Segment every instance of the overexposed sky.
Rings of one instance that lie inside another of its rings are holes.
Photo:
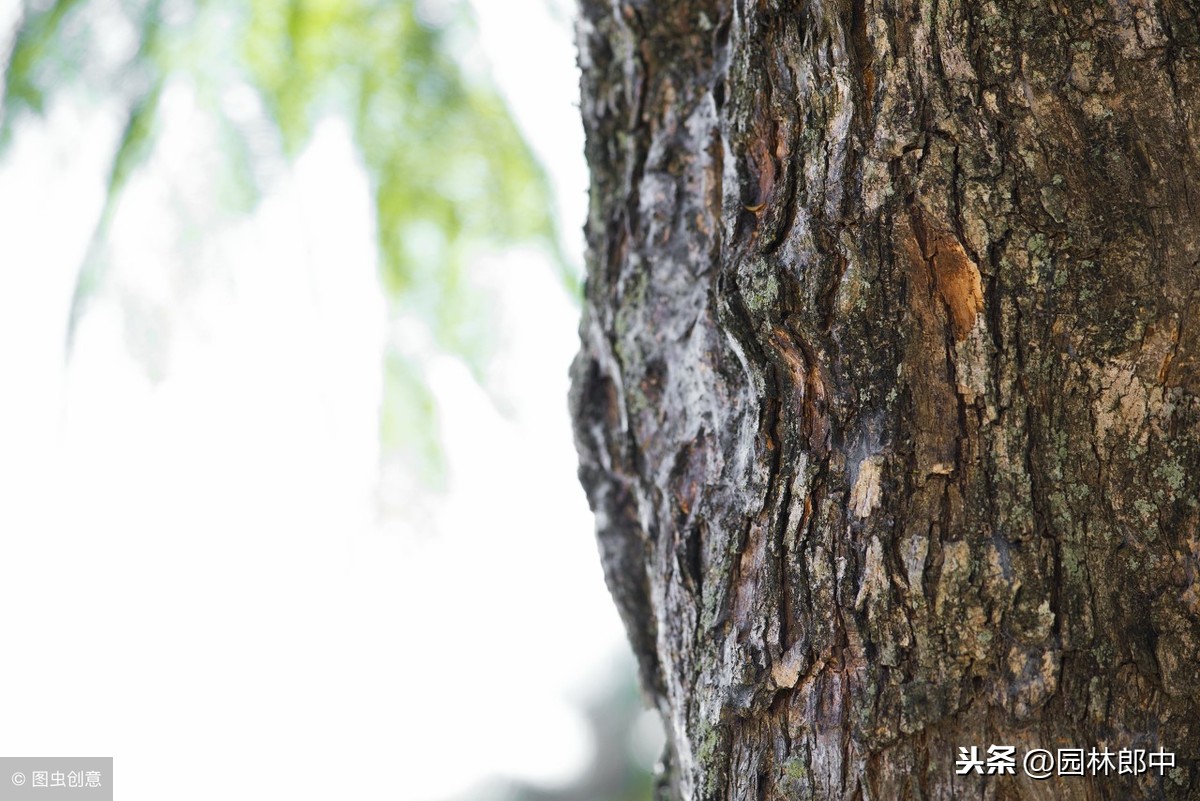
[[[0,611],[0,755],[114,755],[119,798],[318,797],[438,799],[462,792],[493,774],[556,785],[584,766],[591,746],[576,704],[612,666],[625,641],[603,584],[584,495],[578,486],[566,407],[567,367],[576,347],[576,314],[544,254],[529,250],[483,256],[476,273],[493,291],[506,344],[502,379],[511,408],[501,414],[458,361],[430,354],[424,363],[438,403],[450,477],[445,494],[412,499],[422,515],[381,522],[376,503],[377,432],[386,314],[377,274],[367,180],[342,123],[328,120],[299,161],[246,220],[212,222],[184,264],[177,243],[191,235],[173,215],[181,203],[203,220],[205,146],[202,119],[185,86],[166,95],[163,147],[129,189],[114,225],[112,287],[83,316],[70,366],[64,370],[63,344],[74,276],[101,205],[105,164],[118,132],[107,110],[65,101],[22,129],[0,168]],[[485,56],[560,193],[564,235],[577,252],[586,194],[573,48],[563,5],[540,0],[477,3]],[[119,303],[146,303],[144,331],[128,331]],[[137,348],[154,349],[163,366],[161,381],[148,379]]]

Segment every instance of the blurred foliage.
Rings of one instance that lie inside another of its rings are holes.
[[[263,187],[253,161],[255,128],[228,100],[231,92],[251,90],[280,153],[291,159],[302,151],[320,120],[335,114],[348,121],[372,186],[383,282],[391,300],[393,317],[416,318],[426,326],[437,348],[464,358],[479,378],[488,352],[488,303],[472,290],[468,269],[472,254],[522,241],[539,241],[551,250],[568,276],[556,234],[548,183],[482,68],[463,56],[475,53],[469,8],[453,0],[25,0],[5,74],[0,146],[8,143],[21,116],[44,114],[55,93],[71,88],[118,102],[126,123],[111,161],[104,207],[76,288],[71,327],[105,279],[103,242],[127,181],[152,151],[160,124],[160,99],[171,82],[187,81],[216,123],[227,168],[225,200],[243,213],[254,207]],[[429,479],[439,475],[434,404],[411,353],[394,353],[387,358],[382,433],[385,449],[403,447]]]

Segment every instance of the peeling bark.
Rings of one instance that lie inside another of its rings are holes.
[[[660,795],[673,799],[1200,799],[1200,217],[1192,206],[1200,170],[1200,5],[1184,0],[1007,3],[942,0],[614,0],[582,0],[579,40],[591,189],[586,300],[571,400],[583,482],[594,510],[605,573],[639,659],[643,686],[669,731]],[[1163,748],[1177,754],[1176,770],[1130,777],[956,776],[958,747]]]

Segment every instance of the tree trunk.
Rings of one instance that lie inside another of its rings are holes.
[[[642,684],[669,731],[660,795],[673,799],[1200,799],[1200,305],[1200,157],[1200,5],[1190,0],[1067,0],[1039,2],[928,0],[583,0],[579,34],[585,128],[592,181],[586,302],[572,398],[583,481],[595,511],[604,570],[640,661]],[[1021,758],[1033,748],[1172,751],[1177,766],[1116,775],[1029,777]],[[1015,747],[1014,774],[959,773],[961,748]]]

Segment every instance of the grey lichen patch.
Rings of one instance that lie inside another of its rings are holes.
[[[758,258],[748,262],[740,272],[739,286],[746,308],[756,316],[765,317],[777,308],[780,290],[779,279],[775,269],[764,259]]]
[[[701,764],[707,764],[712,762],[719,752],[721,743],[721,736],[716,725],[706,725],[701,731],[699,741],[694,751],[697,759]]]
[[[1178,458],[1172,458],[1163,461],[1155,468],[1154,475],[1165,483],[1172,493],[1172,498],[1183,490],[1187,476],[1185,469]]]
[[[796,756],[789,759],[784,763],[780,778],[779,787],[790,801],[811,801],[815,797],[813,787],[814,782],[812,772],[807,762],[803,758]]]
[[[803,760],[796,758],[787,760],[784,765],[784,774],[787,778],[797,782],[802,781],[808,776],[809,772],[808,766]]]

